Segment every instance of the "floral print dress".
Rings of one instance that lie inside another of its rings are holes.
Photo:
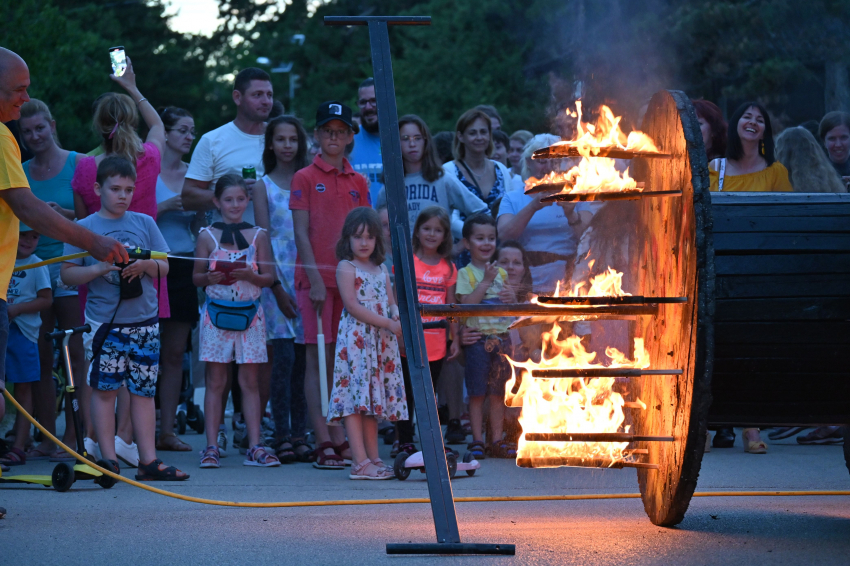
[[[327,418],[328,424],[340,425],[343,417],[354,414],[370,415],[390,421],[409,420],[408,412],[397,337],[388,330],[364,323],[343,309],[337,339],[333,378],[333,384]],[[389,310],[387,283],[388,276],[383,270],[376,275],[362,270],[355,265],[355,291],[360,304],[378,315],[385,316]]]

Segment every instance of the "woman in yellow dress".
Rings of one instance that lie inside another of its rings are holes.
[[[773,134],[769,116],[765,108],[757,102],[747,102],[740,106],[729,120],[728,138],[726,158],[717,158],[709,164],[711,191],[793,192],[787,169],[775,159]]]

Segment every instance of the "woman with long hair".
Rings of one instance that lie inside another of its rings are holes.
[[[264,148],[262,157],[265,174],[256,184],[253,191],[255,219],[259,226],[268,230],[276,267],[276,277],[272,287],[263,289],[262,297],[266,326],[268,362],[260,365],[258,376],[262,408],[271,399],[272,415],[275,427],[272,448],[281,462],[310,461],[313,448],[305,441],[307,421],[304,387],[306,353],[302,321],[295,303],[294,274],[297,253],[292,215],[289,209],[290,187],[294,174],[308,164],[308,135],[300,119],[290,115],[282,115],[269,121],[265,133]]]
[[[738,107],[729,120],[728,138],[725,158],[714,159],[709,165],[710,175],[710,191],[716,191],[789,192],[793,190],[788,177],[788,171],[775,157],[773,133],[769,115],[766,109],[757,102],[747,102]]]
[[[821,121],[818,128],[818,133],[827,151],[831,163],[846,185],[850,185],[850,113],[839,111],[834,111],[826,114]]]
[[[22,164],[34,196],[45,201],[56,211],[70,220],[76,219],[71,182],[77,165],[83,156],[75,152],[63,149],[59,146],[55,121],[47,105],[40,100],[31,99],[21,106],[21,117],[18,123],[23,143],[35,157]],[[58,324],[59,329],[73,328],[83,324],[77,288],[64,285],[59,274],[60,263],[49,266],[53,302],[51,307],[41,313],[43,330],[52,329]],[[56,390],[52,375],[54,347],[53,341],[44,339],[41,332],[38,341],[41,379],[34,389],[34,410],[40,421],[50,432],[55,433]],[[69,343],[72,371],[79,376],[84,375],[85,359],[81,335],[75,335]],[[41,235],[35,253],[42,261],[63,255],[63,243]],[[81,413],[84,419],[84,429],[90,433],[93,429],[88,409],[91,391],[83,379],[80,385]],[[55,453],[53,443],[46,439],[27,453],[27,459],[46,459]],[[63,442],[73,445],[75,435],[74,426],[66,426]],[[24,450],[29,438],[16,438],[15,446]]]
[[[162,109],[160,114],[165,130],[165,135],[160,172],[156,182],[157,224],[172,253],[176,256],[169,259],[169,271],[167,275],[168,297],[170,316],[160,316],[161,345],[160,354],[161,378],[157,386],[160,404],[160,432],[155,449],[165,451],[190,451],[191,447],[175,435],[174,428],[183,375],[183,359],[192,327],[199,319],[197,292],[192,280],[194,242],[197,231],[204,218],[203,214],[183,210],[181,192],[188,165],[183,159],[190,151],[195,137],[194,119],[188,110],[171,106]]]
[[[783,164],[788,171],[791,183],[795,192],[816,193],[820,192],[843,193],[848,191],[818,141],[808,130],[802,127],[792,127],[783,131],[776,139],[776,152],[777,160]]]
[[[725,157],[728,129],[721,110],[712,102],[705,100],[692,100],[697,115],[708,160]]]

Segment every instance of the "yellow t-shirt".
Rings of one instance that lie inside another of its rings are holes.
[[[727,173],[724,178],[723,192],[733,192],[737,191],[748,192],[793,192],[787,169],[780,163],[776,161],[764,170],[752,173],[731,176]],[[710,170],[710,191],[717,192],[719,185],[719,171]]]
[[[513,321],[513,317],[467,317],[464,324],[471,329],[476,329],[486,335],[493,334],[501,334],[507,332],[509,326]],[[483,279],[485,271],[470,264],[458,271],[456,287],[456,294],[461,296],[470,294]],[[485,293],[482,304],[502,304],[498,297],[507,279],[507,272],[500,266],[498,274]]]
[[[16,259],[19,230],[19,222],[11,208],[4,199],[0,199],[0,299],[5,301],[7,297],[7,292]],[[0,123],[0,190],[5,190],[13,188],[30,188],[22,167],[20,149],[12,133],[4,124]]]

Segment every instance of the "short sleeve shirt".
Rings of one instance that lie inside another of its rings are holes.
[[[324,285],[328,288],[336,288],[336,267],[338,263],[335,252],[336,244],[340,237],[346,216],[353,208],[370,205],[367,183],[363,176],[353,170],[348,160],[344,158],[343,171],[338,170],[317,155],[311,165],[296,172],[291,183],[289,206],[290,210],[305,210],[309,212],[309,239]],[[295,283],[296,289],[310,289],[310,284],[300,254],[296,260]]]
[[[19,222],[11,208],[4,199],[0,199],[0,299],[7,300],[7,291],[16,259],[19,229]],[[0,191],[16,188],[29,188],[29,184],[22,167],[20,149],[12,133],[4,124],[0,123]]]
[[[513,319],[512,317],[467,317],[464,324],[469,328],[478,330],[485,334],[501,334],[506,332]],[[456,294],[462,296],[469,295],[484,278],[484,270],[476,267],[471,263],[458,271]],[[507,272],[499,267],[499,273],[486,291],[482,304],[500,304],[499,295],[507,279]]]
[[[430,265],[422,261],[414,254],[414,264],[419,304],[446,304],[448,289],[457,283],[457,270],[444,259],[436,265]],[[446,329],[429,329],[424,331],[428,361],[435,361],[443,359],[446,355]],[[423,317],[422,322],[431,322],[443,320],[443,317]]]
[[[26,270],[18,270],[22,266],[40,262],[41,258],[33,254],[27,258],[15,260],[15,270],[12,275],[8,290],[8,304],[12,305],[30,302],[36,299],[39,291],[51,288],[48,267],[44,266]],[[24,313],[14,318],[12,322],[18,326],[24,336],[32,342],[37,343],[39,330],[41,326],[41,317],[39,313]]]
[[[125,324],[144,322],[158,316],[158,296],[151,277],[143,274],[141,278],[143,293],[138,298],[124,300],[119,304],[119,271],[112,271],[89,282],[85,313],[86,319],[102,323],[108,323],[115,313],[114,323]],[[138,247],[155,251],[166,252],[170,251],[153,218],[147,215],[128,211],[120,219],[107,219],[96,213],[79,221],[80,225],[97,234],[114,238],[127,247]],[[73,260],[68,263],[87,266],[99,263],[91,256]],[[64,254],[74,254],[84,250],[65,243]]]
[[[369,189],[372,202],[377,202],[377,196],[383,187],[383,165],[381,153],[380,139],[379,135],[368,132],[361,128],[360,132],[354,135],[354,147],[349,158],[352,168],[357,172],[365,176],[369,181]]]

